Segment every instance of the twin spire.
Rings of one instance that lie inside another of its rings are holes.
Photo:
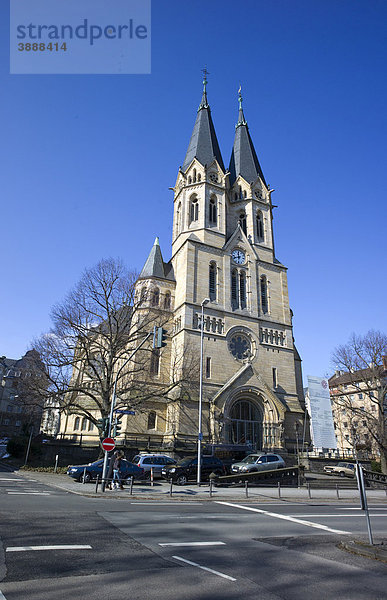
[[[186,171],[194,158],[204,165],[209,165],[215,158],[224,172],[224,165],[216,135],[207,98],[207,70],[204,68],[203,93],[187,152],[181,170]],[[242,103],[241,86],[238,91],[239,112],[234,141],[229,167],[231,187],[240,174],[249,183],[255,181],[259,176],[265,185],[265,181],[255,150],[243,112]]]

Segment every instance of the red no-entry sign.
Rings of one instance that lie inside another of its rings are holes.
[[[113,438],[107,437],[109,438],[105,438],[102,443],[102,446],[105,451],[110,451],[114,449],[115,447],[115,442]]]

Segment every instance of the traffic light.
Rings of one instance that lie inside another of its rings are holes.
[[[99,429],[101,437],[105,438],[108,437],[109,431],[109,417],[105,417],[98,420],[97,421],[97,428]]]
[[[157,327],[159,328],[155,328],[154,333],[153,348],[160,348],[166,346],[166,341],[167,331],[161,327]]]
[[[117,418],[119,417],[116,416],[113,428],[113,437],[117,437],[119,435],[122,428],[122,421]]]

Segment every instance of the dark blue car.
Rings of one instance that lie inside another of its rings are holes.
[[[67,472],[68,475],[78,481],[85,481],[86,483],[97,479],[98,475],[100,479],[102,478],[103,464],[104,460],[102,459],[85,465],[69,466]],[[136,465],[122,458],[120,472],[122,481],[128,481],[132,476],[136,479],[142,479],[144,476],[144,470]]]

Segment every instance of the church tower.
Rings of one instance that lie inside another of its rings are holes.
[[[175,347],[199,354],[202,304],[204,308],[203,414],[202,429],[205,441],[248,444],[257,449],[293,450],[296,446],[298,431],[302,431],[304,407],[300,359],[294,344],[287,286],[287,269],[275,256],[273,233],[271,192],[262,172],[243,111],[241,91],[239,91],[239,111],[229,169],[225,169],[216,134],[207,97],[207,81],[205,76],[203,92],[185,159],[179,170],[174,190],[174,207],[171,264],[175,279],[172,339]],[[177,437],[183,440],[197,440],[198,397],[177,399],[178,411]]]

